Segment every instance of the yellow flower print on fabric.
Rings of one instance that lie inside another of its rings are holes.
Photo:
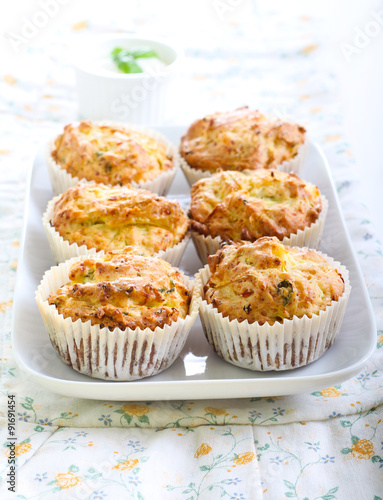
[[[25,443],[20,443],[15,446],[15,454],[16,456],[20,456],[30,451],[32,447],[32,445],[28,442],[23,442]],[[7,448],[4,453],[6,457],[8,457],[9,459],[10,454],[10,450],[11,449]]]
[[[151,411],[146,405],[137,404],[131,403],[133,404],[128,404],[121,407],[121,408],[124,412],[137,417],[140,417],[145,415]]]
[[[4,313],[6,310],[8,308],[12,306],[13,302],[12,300],[7,300],[9,301],[0,303],[0,313]]]
[[[361,439],[351,446],[352,454],[358,458],[359,459],[363,459],[368,460],[374,455],[374,451],[373,444],[370,440],[365,439]]]
[[[340,138],[341,140],[341,135],[337,134],[332,134],[334,135],[330,135],[326,136],[325,141],[328,142],[335,142],[339,140]]]
[[[198,449],[196,451],[194,455],[194,458],[200,458],[200,457],[208,454],[212,451],[212,447],[208,444],[206,443],[202,443]]]
[[[8,84],[10,85],[14,85],[18,82],[17,81],[12,75],[8,74],[7,74],[3,76],[3,80]]]
[[[80,483],[82,479],[80,476],[76,476],[73,472],[70,471],[65,473],[60,473],[55,476],[55,478],[57,486],[59,486],[63,489],[68,489],[73,487]]]
[[[225,409],[221,409],[212,407],[207,407],[205,408],[204,409],[205,413],[210,413],[215,415],[216,416],[228,415],[227,411]]]
[[[120,422],[123,427],[125,421],[129,426],[133,420],[136,419],[140,422],[144,424],[149,424],[150,422],[147,414],[153,410],[149,406],[145,404],[135,403],[129,403],[124,405],[120,408],[114,411],[115,413],[120,414]]]
[[[19,443],[21,444],[17,444],[15,448],[15,455],[18,456],[22,455],[30,451],[32,447],[33,446],[29,443]]]
[[[139,460],[137,459],[129,459],[122,462],[121,462],[111,468],[114,469],[124,471],[133,469],[134,468],[139,464]]]
[[[254,460],[255,456],[256,455],[252,452],[244,452],[246,453],[239,454],[235,460],[234,461],[235,464],[238,465],[243,465],[248,463]]]
[[[310,54],[315,51],[318,47],[318,45],[316,44],[312,44],[307,46],[306,46],[303,48],[302,48],[301,52],[306,55]]]
[[[331,388],[324,389],[320,391],[320,394],[324,397],[338,397],[342,395],[342,392],[341,392],[337,389],[334,387],[329,387]]]
[[[85,21],[76,22],[78,23],[73,24],[72,28],[74,31],[78,31],[85,30],[88,26],[87,21],[83,20]]]

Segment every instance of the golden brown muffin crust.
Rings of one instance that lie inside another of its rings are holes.
[[[82,121],[79,125],[71,124],[64,127],[64,132],[57,137],[52,157],[58,164],[74,177],[111,185],[124,185],[134,182],[138,183],[154,179],[160,174],[173,168],[172,160],[166,155],[166,146],[159,141],[141,132],[127,129],[120,126],[99,125],[90,121]]]
[[[69,276],[70,281],[48,297],[49,304],[55,305],[59,313],[75,321],[79,319],[84,322],[90,320],[92,325],[106,326],[111,330],[117,327],[123,330],[127,328],[154,329],[171,323],[180,318],[184,318],[188,315],[191,293],[185,284],[179,271],[160,258],[152,257],[136,248],[126,247],[125,250],[109,252],[103,257],[86,258],[72,265]]]
[[[253,241],[263,236],[275,236],[281,240],[286,236],[297,233],[299,229],[303,230],[317,220],[322,209],[320,193],[317,187],[300,179],[297,175],[278,171],[261,169],[256,171],[232,172],[219,172],[208,178],[202,179],[193,185],[191,191],[191,203],[190,212],[192,229],[203,235],[219,236],[224,240],[238,241],[242,240]]]
[[[290,160],[296,156],[300,147],[305,141],[305,130],[302,126],[278,120],[269,120],[258,111],[243,107],[234,111],[215,113],[193,123],[181,140],[181,155],[192,168],[213,172],[220,170],[238,170],[266,168],[275,168],[286,160]]]
[[[228,245],[209,258],[211,276],[204,288],[205,300],[219,311],[224,317],[241,322],[246,320],[250,323],[259,322],[259,324],[281,322],[285,319],[292,319],[293,316],[302,317],[306,315],[310,318],[340,298],[344,291],[344,282],[341,274],[326,261],[323,257],[313,250],[292,248],[283,245],[275,238],[264,237],[252,243]]]
[[[178,201],[165,198],[145,190],[133,189],[122,187],[113,188],[97,184],[78,183],[77,185],[69,189],[61,195],[54,208],[54,213],[51,224],[62,237],[69,242],[104,251],[119,249],[129,245],[136,245],[147,250],[152,254],[171,247],[177,244],[184,238],[188,228],[188,219]]]

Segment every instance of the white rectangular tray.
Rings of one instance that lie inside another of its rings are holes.
[[[343,263],[349,269],[352,291],[342,327],[336,342],[323,357],[308,366],[290,371],[261,373],[235,367],[225,362],[215,354],[205,339],[199,318],[193,327],[181,355],[170,368],[156,376],[132,382],[101,381],[80,374],[62,362],[51,345],[35,302],[34,293],[45,271],[54,263],[41,222],[41,217],[49,200],[53,195],[42,150],[36,158],[32,168],[27,191],[23,238],[14,299],[14,310],[12,334],[14,355],[21,368],[25,370],[40,384],[59,394],[75,397],[106,400],[158,400],[231,398],[293,394],[328,387],[352,377],[360,371],[373,352],[376,341],[376,331],[375,320],[366,289],[341,213],[339,204],[326,159],[318,147],[311,143],[301,177],[316,184],[329,201],[329,210],[322,240],[321,250]],[[189,200],[189,189],[181,170],[177,175],[169,195],[178,199],[185,206]],[[180,266],[187,274],[192,275],[202,266],[197,256],[192,242],[190,242]],[[158,129],[176,145],[183,131],[179,126]]]

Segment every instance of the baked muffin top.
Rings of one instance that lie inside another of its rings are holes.
[[[190,213],[192,229],[203,235],[219,236],[224,240],[238,241],[243,240],[253,241],[263,236],[275,236],[281,240],[286,236],[297,233],[299,229],[304,229],[316,221],[322,209],[320,193],[317,187],[300,179],[296,174],[290,174],[273,170],[260,169],[255,171],[233,172],[219,172],[210,177],[200,180],[193,185],[191,191],[191,202]]]
[[[188,315],[191,293],[185,284],[179,271],[160,258],[150,256],[145,252],[132,247],[127,247],[123,250],[109,252],[104,256],[86,257],[72,265],[69,275],[70,281],[48,297],[49,304],[55,305],[59,313],[75,321],[79,319],[84,322],[90,320],[92,325],[106,326],[111,330],[118,327],[122,330],[139,328],[140,329],[162,327],[175,321],[179,318],[184,318]]]
[[[328,263],[326,259],[313,250],[292,248],[282,245],[277,238],[264,237],[253,243],[227,245],[209,258],[211,276],[204,288],[205,300],[219,311],[224,317],[241,322],[246,320],[250,323],[269,324],[306,315],[310,318],[340,298],[344,291],[344,282],[340,273]]]
[[[136,245],[147,250],[151,254],[164,250],[177,244],[183,239],[188,229],[188,219],[178,201],[165,198],[145,190],[122,187],[110,187],[99,184],[79,183],[63,193],[55,204],[53,217],[50,223],[61,236],[70,243],[74,243],[101,251],[117,250],[129,245]]]
[[[125,185],[134,182],[138,183],[154,179],[164,172],[173,168],[172,160],[167,156],[167,149],[165,145],[156,139],[142,132],[128,129],[122,126],[102,125],[88,121],[83,121],[78,124],[70,124],[64,127],[64,132],[58,136],[55,142],[55,148],[52,153],[52,159],[74,177],[112,185]]]
[[[299,125],[279,120],[270,120],[258,111],[244,107],[233,111],[214,113],[194,122],[181,140],[181,155],[192,168],[213,172],[220,170],[238,170],[266,168],[275,168],[286,160],[289,160],[296,156],[299,148],[305,141],[305,129]]]

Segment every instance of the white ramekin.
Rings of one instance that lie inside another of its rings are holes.
[[[136,124],[154,125],[164,123],[170,103],[170,97],[172,80],[178,71],[183,54],[180,48],[159,39],[145,38],[115,33],[106,35],[90,36],[73,48],[73,60],[76,76],[79,115],[81,119],[101,120],[106,119],[125,121]],[[98,58],[109,57],[112,50],[117,47],[129,48],[134,46],[148,46],[156,51],[160,59],[168,64],[159,72],[148,72],[133,74],[114,73],[102,69],[97,63]]]

